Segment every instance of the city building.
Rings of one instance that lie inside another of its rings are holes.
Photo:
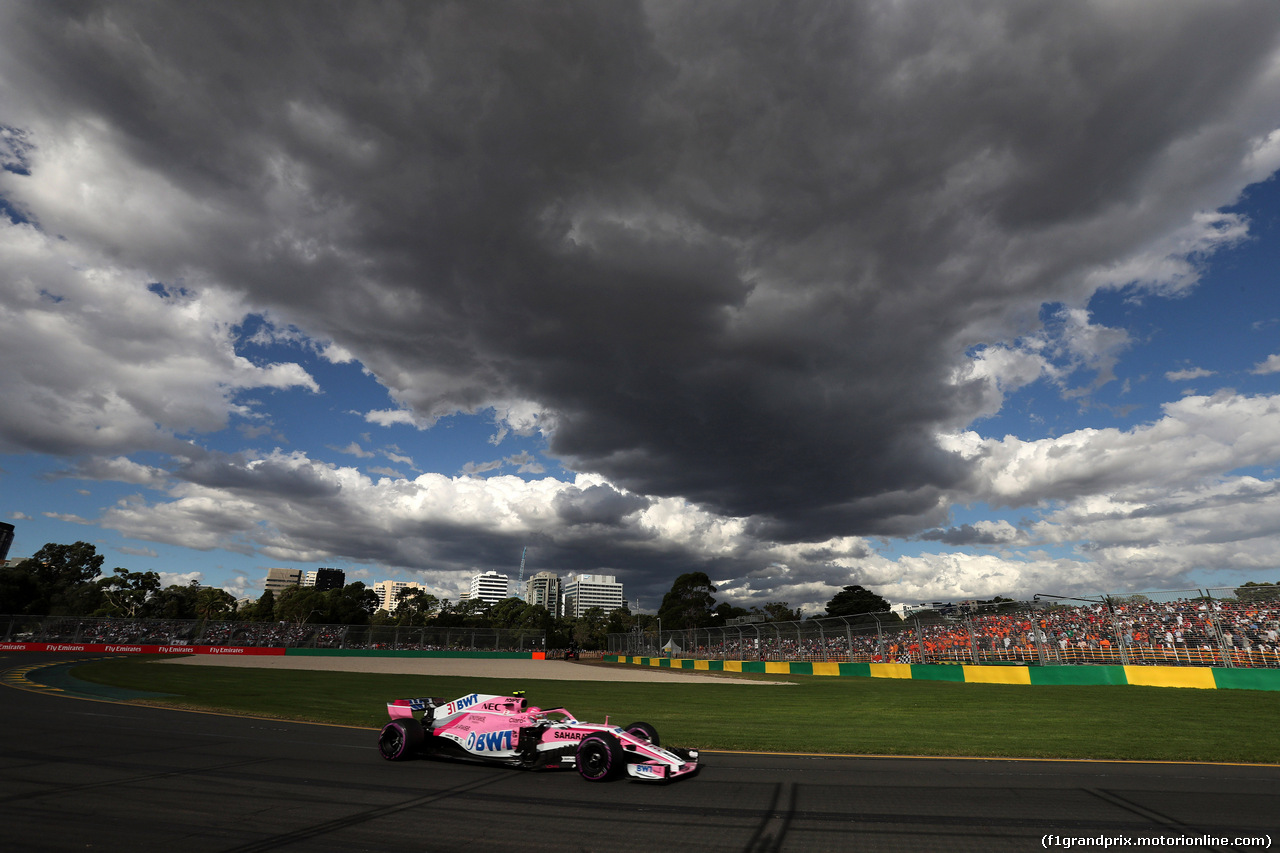
[[[526,582],[525,601],[531,605],[539,605],[545,608],[555,617],[563,615],[562,599],[563,593],[562,584],[559,576],[551,572],[539,572]]]
[[[509,576],[492,570],[472,577],[470,582],[469,599],[478,599],[483,601],[487,604],[493,604],[511,596]]]
[[[307,571],[302,585],[315,588],[321,591],[333,589],[342,589],[345,585],[345,571],[334,568],[321,568],[314,571]]]
[[[606,614],[625,606],[625,601],[622,584],[617,582],[615,576],[597,575],[570,575],[563,584],[564,616],[571,618],[578,618],[584,615],[589,608],[598,607]]]
[[[12,524],[0,522],[0,562],[6,561],[15,535],[15,528]]]
[[[387,580],[374,583],[372,589],[378,597],[379,603],[379,608],[393,614],[399,603],[398,596],[402,591],[417,590],[425,590],[424,586],[418,582],[394,581]]]
[[[277,568],[269,568],[264,586],[266,590],[277,592],[301,585],[304,573],[299,569]]]

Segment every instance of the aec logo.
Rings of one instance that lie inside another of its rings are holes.
[[[476,752],[510,750],[514,748],[513,731],[508,730],[493,732],[472,732],[466,739],[465,746],[468,750]]]

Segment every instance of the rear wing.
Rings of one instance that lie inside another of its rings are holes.
[[[390,719],[398,719],[413,718],[416,712],[421,712],[438,707],[446,703],[444,699],[435,697],[428,698],[400,699],[388,703],[387,708]]]

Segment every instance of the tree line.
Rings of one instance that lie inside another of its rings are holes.
[[[149,619],[192,619],[309,624],[526,629],[545,632],[551,649],[574,645],[587,649],[605,647],[607,634],[717,627],[736,617],[758,616],[767,621],[799,621],[804,614],[781,601],[747,609],[713,599],[716,588],[704,572],[683,573],[674,581],[657,614],[632,614],[626,606],[608,613],[594,607],[580,617],[556,616],[544,607],[511,597],[490,605],[478,600],[448,601],[421,590],[402,590],[391,612],[379,609],[378,595],[359,581],[331,591],[295,586],[277,593],[267,589],[256,601],[239,605],[226,590],[197,583],[163,586],[157,571],[137,572],[118,567],[104,575],[104,558],[91,543],[80,541],[70,545],[48,543],[30,558],[0,572],[0,613],[17,615]],[[846,586],[828,603],[825,615],[836,616],[887,610],[888,602],[860,586]]]

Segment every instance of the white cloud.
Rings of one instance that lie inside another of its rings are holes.
[[[1268,358],[1254,366],[1252,372],[1255,374],[1268,374],[1280,372],[1280,354],[1271,354]]]
[[[1198,368],[1190,368],[1174,371],[1168,371],[1164,375],[1167,380],[1173,382],[1180,382],[1217,375],[1215,371],[1196,367]]]
[[[82,461],[73,471],[68,473],[77,477],[99,480],[108,480],[159,488],[169,481],[169,473],[159,467],[137,464],[123,455],[111,458],[90,457]]]
[[[1238,244],[1248,237],[1248,222],[1240,214],[1209,211],[1201,211],[1196,213],[1186,225],[1158,238],[1152,245],[1106,268],[1092,271],[1086,278],[1089,289],[1132,286],[1146,292],[1166,296],[1185,294],[1199,282],[1205,257],[1219,250]]]
[[[190,572],[158,572],[162,588],[177,585],[175,586],[185,587],[190,585],[193,580],[198,582],[203,580],[203,576],[201,572],[194,571]]]
[[[356,456],[359,458],[373,458],[376,454],[370,451],[364,451],[357,442],[353,441],[344,448],[333,448],[343,453]]]
[[[0,280],[0,358],[7,366],[0,376],[0,448],[61,453],[131,451],[142,448],[176,449],[174,434],[223,430],[233,415],[250,415],[253,410],[235,398],[241,390],[256,388],[318,388],[312,378],[296,363],[256,366],[235,353],[230,329],[246,314],[239,302],[210,286],[200,293],[179,289],[166,296],[148,289],[148,278],[142,273],[114,268],[24,224],[0,221],[0,261],[7,272]]]
[[[366,413],[364,417],[367,422],[382,426],[405,425],[413,426],[419,429],[425,429],[433,425],[434,421],[428,422],[417,417],[407,409],[397,409],[395,410],[377,410]]]
[[[1085,429],[1058,437],[1026,442],[1010,435],[1002,439],[983,439],[973,432],[940,436],[942,446],[976,463],[963,500],[976,500],[1003,506],[1025,506],[1045,500],[1068,499],[1142,487],[1153,489],[1196,482],[1246,466],[1271,464],[1280,459],[1280,397],[1264,396],[1251,397],[1225,393],[1210,397],[1191,396],[1163,405],[1164,417],[1154,423],[1126,431],[1114,429]]]

